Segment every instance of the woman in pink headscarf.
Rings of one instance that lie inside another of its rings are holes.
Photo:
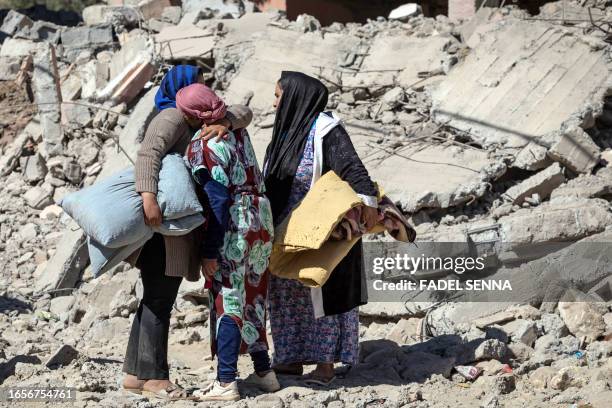
[[[227,139],[205,141],[199,137],[199,131],[193,138],[187,154],[194,178],[206,194],[208,201],[206,207],[206,237],[201,249],[203,260],[202,269],[211,292],[211,316],[210,320],[212,353],[218,356],[217,379],[205,389],[197,391],[194,395],[204,401],[234,401],[240,399],[236,381],[238,356],[240,352],[249,352],[256,370],[245,381],[269,393],[278,390],[280,386],[270,365],[266,335],[266,302],[268,278],[268,263],[272,248],[273,230],[272,214],[270,204],[264,193],[264,182],[246,129],[239,129],[229,133]],[[177,107],[185,116],[185,120],[194,128],[217,120],[225,115],[226,105],[211,89],[201,84],[193,84],[179,91],[176,98]]]

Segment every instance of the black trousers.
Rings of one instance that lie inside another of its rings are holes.
[[[165,275],[165,249],[163,235],[156,234],[144,246],[138,259],[137,266],[140,270],[143,284],[143,297],[133,321],[126,353],[123,370],[127,374],[134,375],[139,379],[169,379],[169,370],[167,358],[170,316],[182,279],[181,277],[170,277]]]

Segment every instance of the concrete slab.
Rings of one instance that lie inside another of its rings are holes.
[[[167,27],[160,32],[156,37],[157,46],[160,47],[160,52],[163,58],[169,60],[194,59],[206,57],[212,51],[215,41],[211,31],[203,30],[193,25],[185,24],[184,25]]]
[[[372,142],[384,136],[379,124],[347,121],[345,125],[356,149],[373,179],[381,183],[385,191],[392,199],[397,200],[404,211],[414,212],[422,208],[446,208],[463,203],[474,197],[481,197],[487,192],[487,181],[494,176],[486,171],[493,163],[487,156],[486,152],[474,149],[467,150],[454,146],[419,144],[410,145],[394,154],[387,147]],[[255,128],[251,134],[254,147],[259,163],[263,164],[266,148],[272,134],[272,128]]]
[[[256,43],[253,55],[244,62],[228,87],[226,94],[229,100],[241,101],[251,90],[254,94],[250,106],[256,109],[267,109],[271,107],[274,97],[274,87],[276,82],[280,77],[281,71],[288,70],[302,71],[308,74],[315,75],[319,73],[319,66],[335,68],[344,55],[359,48],[360,41],[357,37],[332,33],[323,36],[319,33],[300,33],[269,26],[261,36],[253,39]]]
[[[444,51],[448,45],[456,40],[448,36],[432,36],[424,38],[405,36],[377,36],[373,42],[360,68],[361,72],[354,75],[343,75],[343,86],[363,86],[369,88],[378,88],[391,86],[398,84],[406,88],[420,80],[418,72],[426,72],[439,71],[442,67],[442,61],[449,55]]]
[[[512,204],[522,204],[525,199],[533,194],[538,194],[542,200],[547,199],[555,189],[565,181],[565,178],[563,168],[557,163],[556,163],[517,184],[506,191],[505,195],[512,200]]]
[[[485,145],[503,144],[510,148],[520,148],[548,133],[560,130],[562,124],[594,102],[602,100],[609,74],[609,66],[602,43],[592,37],[583,36],[577,30],[570,30],[543,22],[507,19],[478,27],[468,44],[474,48],[464,60],[452,69],[447,77],[433,93],[433,117],[440,122],[447,122],[454,127],[472,134],[475,139]]]

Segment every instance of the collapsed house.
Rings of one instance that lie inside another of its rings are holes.
[[[0,49],[0,73],[5,96],[0,105],[14,120],[2,123],[0,181],[0,324],[1,328],[0,383],[19,384],[39,378],[54,379],[59,364],[70,383],[92,401],[120,398],[113,380],[119,369],[91,359],[93,351],[103,358],[122,356],[116,345],[126,334],[141,292],[137,270],[121,265],[106,276],[93,280],[89,269],[85,235],[55,203],[67,194],[132,165],[149,120],[156,114],[153,99],[159,82],[168,65],[187,62],[203,67],[207,81],[230,102],[248,104],[256,114],[250,131],[260,163],[273,131],[273,88],[282,70],[299,70],[319,78],[330,88],[330,107],[341,117],[367,169],[416,226],[419,241],[464,243],[479,238],[506,243],[505,263],[497,274],[519,273],[527,277],[519,287],[536,305],[511,306],[512,302],[460,303],[426,301],[424,305],[374,302],[362,308],[362,355],[352,374],[359,391],[322,392],[314,397],[325,406],[363,403],[380,394],[402,406],[424,406],[442,390],[448,395],[467,382],[456,367],[474,365],[482,373],[471,390],[448,404],[471,406],[485,393],[483,407],[525,398],[530,405],[552,401],[559,404],[586,401],[594,406],[610,397],[612,334],[610,259],[604,247],[594,256],[592,244],[610,242],[612,183],[611,37],[604,25],[612,10],[592,1],[546,3],[535,18],[519,7],[473,7],[472,18],[456,22],[444,16],[424,17],[416,6],[394,18],[324,26],[309,14],[289,21],[279,12],[255,13],[252,3],[240,1],[184,1],[182,8],[169,1],[144,0],[91,6],[83,11],[83,26],[63,27],[10,10],[0,29],[6,36]],[[176,347],[205,342],[208,322],[198,285],[185,285],[172,323]],[[555,280],[579,283],[560,303],[532,290]],[[558,252],[536,255],[518,266],[513,256],[528,247],[561,242]],[[254,402],[294,406],[295,396],[255,396]],[[188,369],[178,364],[177,374],[185,383],[198,384]],[[523,386],[536,392],[529,398],[515,390]],[[309,393],[303,387],[296,391],[301,398]]]

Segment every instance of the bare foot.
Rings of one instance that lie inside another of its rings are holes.
[[[156,392],[164,390],[173,385],[173,384],[170,380],[166,379],[162,380],[150,379],[151,380],[146,380],[143,386],[143,390],[152,392]]]
[[[333,363],[319,363],[314,371],[310,373],[310,375],[319,378],[323,379],[328,380],[332,379],[335,376],[334,365]]]
[[[139,380],[136,376],[128,374],[126,374],[123,380],[123,388],[132,390],[142,389],[145,382],[145,380]]]

